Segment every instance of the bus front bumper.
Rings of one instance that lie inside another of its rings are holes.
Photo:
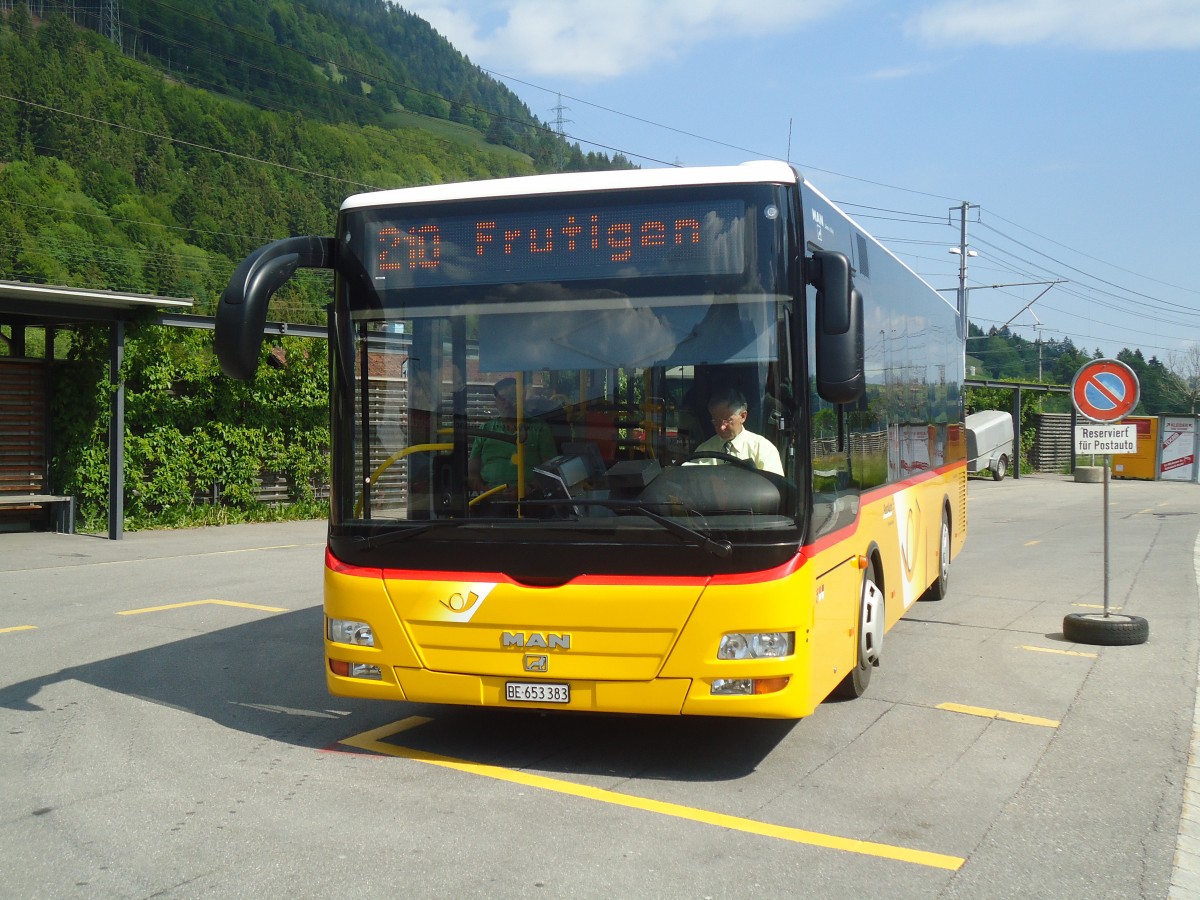
[[[437,672],[419,668],[394,667],[381,669],[379,678],[346,677],[327,669],[327,686],[332,695],[406,702],[500,708],[662,715],[695,715],[795,719],[811,714],[807,687],[800,678],[785,676],[770,679],[770,693],[721,695],[713,693],[712,680],[681,678],[658,678],[647,681],[597,681],[575,680],[560,682],[542,679],[498,677]],[[548,702],[535,699],[538,694],[569,698],[564,702]]]

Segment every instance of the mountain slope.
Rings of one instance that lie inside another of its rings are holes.
[[[521,174],[544,170],[562,147],[507,90],[482,74],[421,21],[378,0],[270,0],[191,0],[187,8],[158,0],[122,0],[121,47],[99,33],[105,23],[66,3],[35,2],[44,17],[33,18],[21,4],[0,19],[0,278],[195,297],[198,312],[210,311],[236,261],[264,241],[293,234],[329,234],[342,198],[367,189]],[[319,321],[327,287],[318,276],[303,276],[284,294],[280,314],[298,321]],[[573,167],[608,168],[609,159],[581,156],[573,147]],[[514,147],[489,143],[501,132]],[[461,103],[443,99],[456,90]]]

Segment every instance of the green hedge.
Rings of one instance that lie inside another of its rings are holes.
[[[329,428],[327,346],[323,339],[285,338],[263,348],[263,362],[252,382],[236,382],[221,375],[212,347],[211,331],[155,326],[134,326],[128,330],[122,374],[125,381],[125,525],[127,529],[324,515],[328,507],[317,496],[328,483]],[[75,331],[64,361],[55,364],[52,413],[55,452],[52,464],[53,489],[77,496],[81,530],[103,530],[108,517],[108,425],[112,386],[108,383],[109,329],[98,327]],[[269,507],[256,501],[259,475],[274,472],[287,479],[291,504],[286,508]]]

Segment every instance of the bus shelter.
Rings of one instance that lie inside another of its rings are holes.
[[[50,381],[45,375],[54,362],[54,332],[78,325],[106,325],[109,332],[108,380],[114,387],[110,399],[108,441],[109,474],[108,537],[116,541],[123,536],[125,397],[121,373],[127,324],[136,321],[157,320],[164,311],[190,310],[194,300],[80,288],[0,281],[0,342],[7,344],[8,356],[0,356],[0,377],[6,388],[0,400],[0,413],[4,417],[8,439],[0,444],[0,506],[45,506],[73,499],[54,495],[49,482],[49,463],[53,453],[53,436],[48,417]],[[38,358],[28,356],[27,330],[43,328],[46,335],[44,355]],[[73,530],[73,523],[69,522],[58,530]],[[73,510],[61,519],[73,517]]]

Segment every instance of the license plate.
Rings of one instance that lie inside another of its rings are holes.
[[[570,684],[533,682],[506,682],[506,700],[513,702],[529,702],[566,704],[570,702]]]

